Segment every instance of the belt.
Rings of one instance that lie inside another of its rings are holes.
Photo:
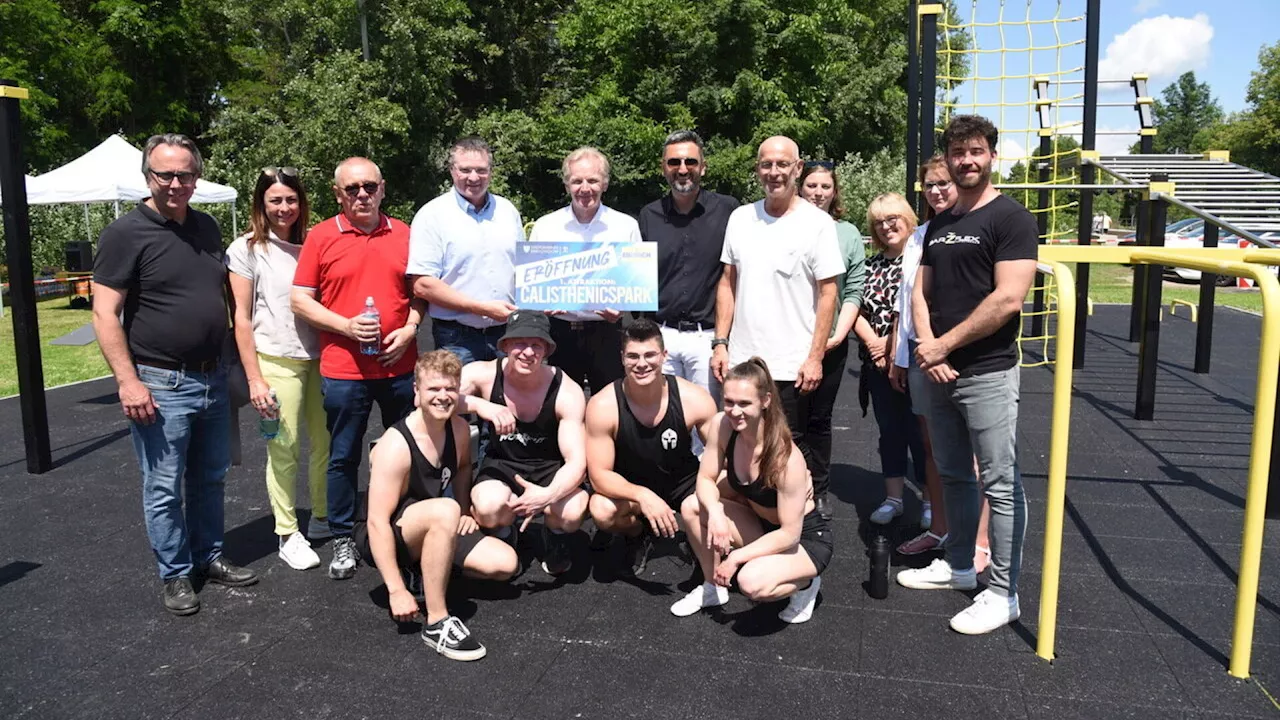
[[[470,326],[455,320],[447,319],[440,319],[432,318],[431,321],[434,326],[458,327],[477,332],[485,333],[495,331],[501,331],[505,329],[505,323],[492,325],[484,328],[478,328]]]
[[[704,325],[703,323],[687,321],[675,321],[671,322],[660,322],[661,325],[670,329],[674,329],[680,332],[692,332],[696,331],[700,332],[705,330],[709,331],[714,329],[713,325]]]
[[[162,360],[135,358],[135,364],[175,371],[206,373],[216,370],[220,364],[220,359],[216,358],[193,362],[177,362]]]

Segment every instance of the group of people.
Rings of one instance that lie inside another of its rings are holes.
[[[193,579],[239,587],[258,581],[254,570],[234,565],[223,554],[223,483],[230,462],[228,353],[238,356],[251,405],[280,428],[268,442],[267,484],[282,561],[300,571],[321,565],[311,541],[333,538],[328,577],[350,579],[361,561],[378,569],[397,621],[424,615],[422,638],[450,659],[477,660],[486,650],[445,604],[452,567],[471,577],[503,581],[521,572],[519,537],[541,516],[540,567],[555,576],[573,565],[567,539],[590,515],[599,531],[621,537],[628,570],[642,573],[655,538],[685,534],[705,581],[669,608],[681,618],[727,602],[730,584],[758,603],[790,599],[778,617],[794,624],[810,619],[833,549],[829,493],[833,411],[852,341],[859,344],[861,396],[870,399],[878,422],[887,496],[870,520],[885,524],[901,513],[908,448],[929,499],[925,532],[902,546],[902,553],[946,552],[926,568],[900,572],[897,582],[914,588],[974,588],[981,477],[991,508],[991,583],[951,624],[958,632],[987,632],[1018,618],[1017,579],[1026,512],[1016,460],[1017,367],[1014,347],[1021,304],[1035,266],[1036,223],[989,184],[997,132],[986,119],[961,115],[942,136],[946,154],[922,167],[925,197],[935,218],[922,227],[902,195],[881,195],[866,212],[874,253],[867,259],[861,235],[845,217],[833,164],[802,161],[795,141],[775,136],[760,144],[755,167],[765,198],[748,205],[700,186],[707,166],[702,139],[690,130],[669,135],[660,162],[670,191],[633,217],[604,205],[610,162],[594,147],[575,149],[561,165],[569,205],[536,220],[527,242],[657,243],[659,310],[655,313],[533,311],[515,306],[514,254],[526,231],[516,208],[488,190],[493,156],[483,139],[463,137],[448,152],[452,188],[422,207],[408,226],[380,211],[386,184],[375,162],[355,156],[338,165],[332,186],[341,213],[312,226],[303,180],[295,167],[263,168],[254,189],[251,230],[224,251],[216,221],[188,206],[203,163],[194,142],[182,135],[155,135],[144,148],[143,168],[152,196],[103,231],[95,263],[94,327],[117,384],[142,472],[144,513],[169,612],[188,616],[201,607]],[[295,490],[305,426],[312,514],[305,533],[298,523]],[[367,499],[359,500],[359,469],[374,403],[386,431],[371,449]],[[418,325],[429,316],[435,351],[417,354]],[[483,426],[475,458],[468,416]]]

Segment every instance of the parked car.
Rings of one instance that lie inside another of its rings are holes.
[[[1172,223],[1167,225],[1165,229],[1166,235],[1166,244],[1170,236],[1185,231],[1189,231],[1203,228],[1204,221],[1199,218],[1189,218]],[[1136,230],[1120,236],[1117,245],[1132,245],[1137,244]]]
[[[1191,230],[1189,225],[1186,229],[1190,232],[1166,235],[1166,247],[1177,248],[1203,248],[1204,236],[1203,224],[1201,220],[1198,229]],[[1164,276],[1168,279],[1192,282],[1199,282],[1201,275],[1201,271],[1193,269],[1166,267]],[[1239,237],[1232,233],[1219,234],[1218,248],[1238,249]],[[1218,275],[1217,280],[1218,286],[1230,286],[1235,284],[1235,277]],[[1280,232],[1270,231],[1258,235],[1264,239],[1280,243]]]

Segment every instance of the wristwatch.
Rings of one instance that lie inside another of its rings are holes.
[[[729,338],[718,337],[712,339],[711,343],[711,347],[713,350],[718,346],[724,345],[726,349],[729,344]]]

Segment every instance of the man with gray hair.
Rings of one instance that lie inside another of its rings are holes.
[[[653,317],[662,328],[663,341],[668,353],[662,372],[694,382],[718,397],[717,383],[710,370],[715,323],[716,289],[722,273],[721,255],[729,216],[740,204],[736,199],[703,188],[701,182],[706,170],[703,141],[695,131],[679,130],[670,134],[664,143],[661,169],[670,190],[668,194],[646,205],[639,213],[638,222],[643,240],[658,244],[659,308]],[[695,437],[695,452],[700,452],[700,445]]]
[[[602,204],[602,195],[608,190],[610,165],[603,153],[592,147],[582,147],[571,152],[562,162],[562,179],[571,204],[537,219],[530,234],[530,241],[589,243],[641,242],[638,223],[630,216]],[[597,311],[558,310],[551,312],[551,335],[557,349],[550,361],[579,383],[588,385],[593,394],[622,376],[620,322],[623,314],[611,308]]]
[[[415,295],[428,302],[435,347],[452,351],[464,363],[497,358],[497,340],[502,336],[508,316],[514,309],[514,258],[516,244],[525,239],[521,216],[511,202],[489,192],[493,153],[485,141],[475,136],[460,139],[449,149],[448,162],[453,188],[422,206],[411,223],[408,271]]]
[[[224,520],[224,478],[230,464],[230,407],[227,389],[227,368],[219,361],[229,326],[223,246],[219,226],[212,217],[188,207],[203,167],[200,152],[191,139],[177,133],[152,136],[144,148],[142,168],[151,196],[106,228],[100,236],[94,270],[93,325],[102,353],[111,368],[142,473],[144,523],[163,584],[163,606],[174,615],[191,615],[201,607],[191,580],[197,575],[212,583],[241,587],[258,582],[254,571],[235,566],[223,556]]]

